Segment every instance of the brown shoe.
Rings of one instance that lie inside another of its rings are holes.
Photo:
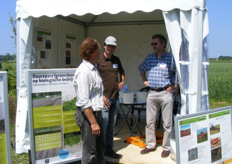
[[[157,149],[155,148],[150,149],[148,148],[144,148],[143,151],[142,149],[140,153],[142,154],[146,154],[152,151],[155,151]]]
[[[170,153],[169,149],[167,152],[167,150],[163,150],[161,154],[161,157],[164,158],[168,157]]]

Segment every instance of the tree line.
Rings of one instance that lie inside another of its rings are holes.
[[[0,61],[5,61],[16,60],[16,54],[11,54],[7,53],[4,55],[0,55]]]

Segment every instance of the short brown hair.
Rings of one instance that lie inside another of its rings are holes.
[[[100,45],[96,39],[88,38],[86,38],[82,43],[79,48],[79,54],[82,59],[89,61],[92,54],[98,49],[100,49]]]
[[[165,42],[163,43],[165,43],[165,48],[167,43],[167,42],[165,37],[163,35],[159,34],[156,34],[152,36],[152,39],[158,38],[161,43]]]

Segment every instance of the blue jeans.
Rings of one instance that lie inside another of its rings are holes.
[[[111,104],[109,108],[106,108],[106,109],[102,111],[103,122],[103,126],[106,140],[106,152],[111,152],[113,150],[113,146],[114,130],[114,125],[116,117],[118,110],[116,107],[117,103],[117,100],[119,99],[108,99],[108,100]]]

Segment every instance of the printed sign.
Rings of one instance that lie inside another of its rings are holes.
[[[210,110],[206,112],[198,113],[193,115],[177,116],[175,119],[175,124],[177,140],[176,145],[177,143],[177,163],[182,164],[190,163],[201,164],[203,163],[214,164],[227,161],[227,160],[231,159],[232,155],[232,140],[231,117],[231,111],[232,107]]]
[[[30,130],[32,138],[31,140],[32,150],[31,148],[32,163],[56,163],[72,161],[76,161],[81,159],[82,147],[80,129],[77,125],[75,121],[76,101],[76,97],[74,88],[73,83],[73,78],[75,69],[50,69],[48,70],[28,70],[28,77],[29,87],[28,89],[30,98],[28,98],[29,102],[30,110],[29,114],[30,120]]]

